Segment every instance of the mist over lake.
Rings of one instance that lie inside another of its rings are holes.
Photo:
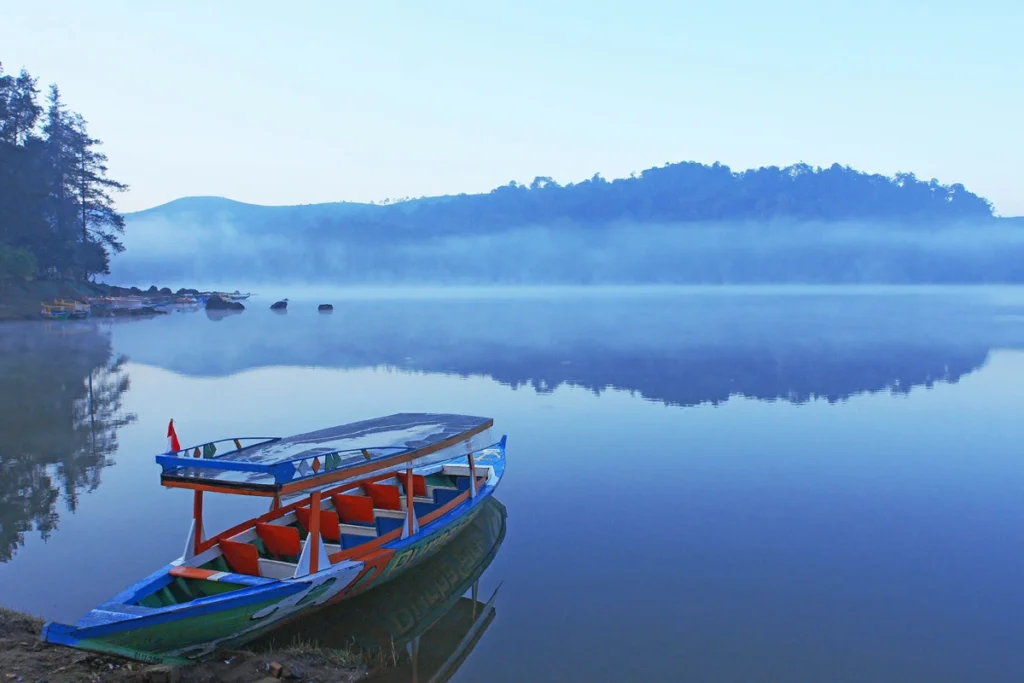
[[[185,198],[127,216],[126,252],[112,262],[112,277],[117,283],[251,280],[314,284],[523,284],[752,283],[883,283],[888,284],[1011,283],[1024,281],[1024,226],[1019,219],[995,218],[991,203],[960,185],[918,180],[912,173],[886,177],[837,165],[823,169],[801,165],[733,171],[719,164],[711,166],[685,162],[647,170],[638,176],[607,181],[599,176],[563,187],[549,178],[537,178],[529,187],[513,182],[484,194],[419,198],[382,205],[338,203],[297,206],[257,206],[215,197]]]

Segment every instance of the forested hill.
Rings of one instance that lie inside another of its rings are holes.
[[[837,164],[823,169],[800,164],[783,168],[769,167],[736,172],[724,165],[683,162],[646,170],[638,175],[609,181],[596,174],[584,182],[562,186],[546,176],[535,178],[528,186],[514,182],[482,195],[462,195],[419,202],[410,209],[372,218],[405,227],[444,226],[454,231],[473,230],[483,222],[493,229],[564,220],[590,224],[620,221],[665,223],[722,222],[893,220],[928,223],[986,219],[992,216],[992,204],[958,184],[944,185],[935,180],[919,181],[911,172],[889,177],[865,174]]]
[[[345,202],[281,207],[259,206],[213,197],[187,198],[131,215],[135,218],[214,219],[238,221],[253,230],[277,229],[282,222],[302,222],[305,229],[320,233],[343,233],[350,238],[384,229],[389,237],[482,233],[561,222],[590,225],[623,222],[672,223],[811,221],[881,221],[929,225],[985,221],[992,217],[992,205],[960,184],[944,185],[937,180],[921,181],[912,173],[899,173],[892,177],[865,173],[837,164],[822,169],[799,164],[782,168],[773,166],[737,172],[724,165],[683,162],[652,168],[627,178],[607,180],[597,174],[583,182],[561,185],[549,177],[537,177],[528,185],[513,181],[484,194],[465,194],[397,200],[371,204]]]
[[[650,169],[636,176],[608,181],[597,175],[583,182],[564,185],[542,176],[526,185],[513,182],[487,193],[386,201],[378,204],[342,203],[271,207],[245,204],[217,197],[191,197],[127,216],[126,254],[117,258],[112,270],[119,281],[187,282],[219,277],[231,282],[279,281],[380,284],[397,283],[589,283],[946,282],[1024,282],[1024,230],[994,216],[992,204],[960,185],[918,180],[913,174],[871,175],[838,165],[823,169],[800,165],[734,172],[726,166],[686,162]]]

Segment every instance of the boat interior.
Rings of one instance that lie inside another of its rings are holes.
[[[202,564],[187,563],[169,570],[169,581],[134,603],[140,606],[154,608],[166,607],[225,592],[293,577],[297,570],[303,544],[311,530],[311,495],[226,531],[202,543],[203,551],[194,559]],[[332,564],[360,554],[399,537],[408,515],[405,473],[322,490],[319,518],[319,531],[326,552]],[[431,474],[412,474],[414,518],[426,524],[460,498],[467,498],[470,487],[470,469],[468,465],[446,464]],[[482,487],[489,477],[490,467],[477,466],[477,487]]]

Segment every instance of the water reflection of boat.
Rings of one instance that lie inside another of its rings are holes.
[[[156,457],[163,485],[194,491],[193,520],[183,555],[85,615],[74,625],[47,622],[43,628],[43,641],[148,661],[181,662],[206,656],[217,649],[245,643],[284,621],[349,598],[391,580],[441,551],[472,521],[503,478],[506,439],[492,440],[493,419],[463,415],[399,414],[282,438],[235,438],[181,449],[170,426],[168,453]],[[203,532],[203,492],[216,492],[270,498],[270,511],[206,539]],[[282,499],[298,495],[296,502],[285,503]]]
[[[432,682],[447,681],[465,660],[496,615],[494,603],[496,591],[485,600],[478,599],[479,579],[495,557],[504,539],[507,513],[504,505],[492,498],[485,502],[476,518],[449,546],[446,552],[431,559],[389,584],[344,603],[290,623],[254,644],[256,650],[284,646],[294,642],[315,642],[322,648],[358,648],[368,653],[371,661],[390,661],[373,680]]]

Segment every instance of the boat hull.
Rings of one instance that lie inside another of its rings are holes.
[[[385,544],[357,560],[347,560],[298,579],[272,580],[253,577],[253,586],[166,608],[146,608],[134,604],[140,595],[153,590],[154,584],[170,583],[169,570],[182,561],[172,563],[88,614],[74,626],[47,621],[42,632],[43,641],[95,652],[114,654],[151,663],[182,663],[208,656],[218,649],[236,647],[296,618],[364,592],[389,581],[434,555],[470,523],[496,488],[504,472],[504,445],[482,455],[480,464],[491,466],[491,476],[475,498],[470,498],[421,528],[417,534]]]

